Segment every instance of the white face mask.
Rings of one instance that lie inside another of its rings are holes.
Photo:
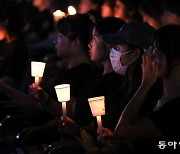
[[[110,54],[110,58],[112,66],[114,71],[119,74],[125,76],[128,66],[128,65],[132,63],[131,61],[129,64],[123,65],[122,64],[120,60],[122,55],[126,54],[133,51],[134,50],[130,50],[122,54],[123,53],[119,52],[113,48],[112,47]]]

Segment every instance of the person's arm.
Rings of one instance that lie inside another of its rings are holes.
[[[146,117],[137,117],[139,116],[139,112],[147,93],[156,80],[158,71],[158,66],[155,62],[151,60],[150,55],[144,55],[143,58],[142,70],[143,74],[142,78],[142,82],[138,90],[127,105],[123,111],[120,118],[118,123],[115,129],[115,136],[125,140],[144,139],[150,137],[159,136],[161,133],[150,118]]]
[[[38,105],[41,103],[35,100],[35,99],[24,93],[6,84],[2,81],[0,81],[0,92],[1,92],[7,96],[14,101],[18,103],[17,104],[21,105],[29,110],[34,112],[35,111],[43,110],[42,109],[41,105]]]
[[[117,153],[117,149],[115,145],[113,145],[113,141],[112,141],[108,139],[108,143],[109,141],[108,145],[106,142],[107,142],[105,138],[105,140],[103,139],[102,138],[103,142],[100,146],[97,143],[85,130],[81,129],[81,133],[80,131],[81,136],[80,137],[76,137],[76,138],[81,144],[85,151],[89,154],[110,154]],[[110,143],[112,144],[109,144]]]

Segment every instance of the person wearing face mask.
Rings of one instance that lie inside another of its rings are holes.
[[[80,134],[77,139],[81,144],[84,149],[87,153],[116,153],[121,147],[121,152],[129,150],[129,146],[128,149],[125,144],[121,142],[120,145],[116,146],[115,138],[112,137],[113,132],[121,114],[124,108],[137,90],[141,82],[141,77],[142,71],[141,73],[142,56],[144,52],[149,48],[150,44],[151,37],[155,31],[152,27],[147,24],[139,22],[131,22],[122,26],[116,33],[110,34],[101,35],[103,42],[111,46],[110,58],[112,66],[114,71],[122,76],[122,74],[125,78],[122,83],[119,87],[117,91],[113,91],[113,95],[109,98],[106,99],[106,104],[110,103],[116,104],[109,109],[109,114],[105,114],[102,118],[102,124],[104,132],[103,133],[103,137],[101,141],[100,139],[100,144],[96,142],[90,133],[90,131],[86,128],[80,130]],[[140,110],[139,116],[146,114],[151,111],[154,107],[156,102],[161,94],[161,85],[159,81],[150,89],[150,91],[145,99],[146,105],[142,107],[141,112]],[[72,126],[72,121],[68,119],[65,124],[66,125]],[[77,130],[79,128],[76,126]]]
[[[113,69],[113,70],[119,74],[126,76],[126,77],[128,81],[128,87],[124,87],[119,91],[127,89],[126,90],[124,97],[119,99],[119,100],[122,104],[126,104],[135,92],[140,84],[141,80],[141,65],[142,61],[141,56],[146,52],[150,45],[151,39],[152,36],[155,31],[155,29],[151,26],[146,23],[138,22],[131,22],[126,24],[120,29],[116,33],[103,35],[101,36],[104,42],[109,45],[111,46],[110,58]],[[153,109],[157,99],[160,94],[161,96],[161,81],[157,80],[157,82],[152,89],[159,89],[160,92],[156,94],[155,91],[150,92],[146,99],[147,102],[149,98],[153,97],[154,99],[155,100],[150,103],[145,103],[147,105],[142,107],[141,114],[145,114],[145,113],[150,111]],[[115,101],[117,98],[120,92],[116,92],[110,101]],[[119,111],[122,111],[123,107],[122,105],[118,105],[120,106],[115,108],[120,108]],[[113,113],[118,115],[114,117],[118,117],[121,112],[113,112]]]

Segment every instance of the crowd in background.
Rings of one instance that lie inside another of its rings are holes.
[[[25,153],[93,153],[121,153],[138,152],[151,153],[180,152],[180,134],[179,128],[180,108],[179,104],[180,98],[180,56],[180,6],[178,0],[80,0],[76,1],[70,0],[0,0],[0,7],[0,153],[17,153],[19,148]],[[93,116],[87,99],[99,96],[105,96],[105,114],[102,118],[103,132],[102,138],[97,131],[97,121]],[[54,86],[61,84],[70,84],[71,99],[67,104],[67,121],[61,120],[62,108],[58,100]],[[37,61],[47,63],[37,91],[34,83],[34,79],[31,75],[31,61]],[[65,13],[57,19],[53,13],[58,9]],[[68,11],[68,6],[73,6],[77,12],[72,16]]]

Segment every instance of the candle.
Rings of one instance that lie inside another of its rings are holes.
[[[46,64],[42,62],[38,62],[32,61],[31,64],[31,76],[35,77],[35,89],[37,90],[39,85],[40,77],[42,77],[44,72],[44,69]]]
[[[53,15],[54,19],[56,22],[60,19],[66,16],[66,14],[60,10],[55,10],[57,11],[53,12]]]
[[[37,91],[39,84],[39,77],[36,77],[35,75],[35,88]]]
[[[66,121],[66,102],[62,102],[62,109],[63,121]]]
[[[70,85],[68,84],[63,84],[55,86],[55,88],[59,103],[60,102],[62,102],[62,111],[63,119],[65,122],[66,118],[66,102],[70,100]]]
[[[75,15],[76,14],[76,10],[73,6],[69,6],[68,9],[68,14],[71,15]]]
[[[103,134],[102,124],[101,119],[101,115],[104,115],[105,113],[105,107],[104,100],[104,96],[99,96],[101,97],[97,97],[89,98],[88,100],[91,110],[91,111],[94,117],[95,115],[97,119],[98,129],[100,137],[101,138]]]
[[[102,125],[101,116],[96,116],[97,120],[99,133],[100,137],[102,137],[103,133]]]

